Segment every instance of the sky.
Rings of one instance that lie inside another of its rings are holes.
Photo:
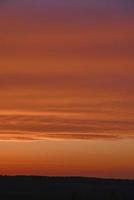
[[[7,174],[66,175],[108,177],[114,177],[134,179],[134,164],[133,160],[134,152],[134,95],[133,91],[134,81],[134,2],[131,0],[81,0],[73,0],[69,1],[61,0],[22,0],[1,0],[0,3],[0,164],[0,174]]]

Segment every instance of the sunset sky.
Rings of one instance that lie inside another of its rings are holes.
[[[0,0],[0,174],[17,175],[15,174],[34,175],[54,175],[110,177],[119,178],[127,178],[134,179],[134,85],[134,1],[130,0],[36,0]]]

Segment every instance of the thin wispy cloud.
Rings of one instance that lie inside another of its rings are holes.
[[[75,140],[82,139],[86,140],[95,139],[113,139],[130,138],[134,137],[133,133],[134,129],[134,120],[110,120],[104,119],[106,120],[99,119],[93,120],[89,119],[87,114],[83,119],[82,113],[69,113],[64,112],[60,113],[56,112],[47,112],[42,113],[40,112],[36,114],[36,112],[26,112],[22,113],[17,112],[13,114],[9,113],[4,113],[4,112],[0,114],[0,140],[14,140],[27,141],[25,140],[31,141],[35,140],[56,139],[71,139]]]

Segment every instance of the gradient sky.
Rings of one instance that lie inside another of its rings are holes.
[[[69,1],[61,0],[9,0],[0,0],[0,174],[29,174],[52,175],[72,175],[129,178],[134,178],[134,94],[133,90],[134,82],[134,2],[130,0],[73,0]]]

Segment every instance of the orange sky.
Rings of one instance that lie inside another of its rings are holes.
[[[105,0],[100,3],[92,0],[86,1],[72,0],[72,3],[60,0],[54,1],[33,0],[19,1],[0,1],[0,116],[0,174],[30,174],[53,175],[72,175],[127,178],[134,178],[134,162],[131,160],[134,155],[134,96],[133,92],[134,80],[134,28],[133,24],[134,20],[132,9],[134,5],[132,1],[127,1],[113,0],[109,3]]]

